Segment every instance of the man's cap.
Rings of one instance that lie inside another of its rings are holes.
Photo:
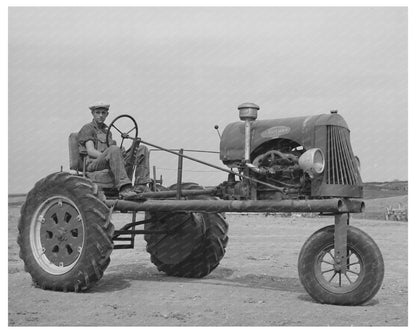
[[[110,105],[103,102],[98,102],[94,104],[89,107],[90,110],[93,111],[97,109],[103,108],[108,110],[110,106]]]

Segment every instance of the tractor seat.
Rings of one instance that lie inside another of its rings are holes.
[[[100,189],[114,189],[114,183],[112,174],[109,169],[99,170],[101,171],[87,172],[85,170],[85,159],[87,155],[86,149],[85,151],[80,151],[78,141],[78,133],[71,133],[69,136],[69,154],[70,170],[75,170],[79,174],[83,174],[87,178],[97,184]]]

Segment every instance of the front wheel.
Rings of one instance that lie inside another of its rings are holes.
[[[301,282],[310,296],[320,303],[340,305],[360,305],[370,300],[378,291],[382,284],[384,273],[384,264],[381,252],[372,238],[368,235],[359,229],[351,226],[348,227],[347,238],[347,260],[346,267],[341,267],[335,264],[334,255],[334,226],[327,226],[315,232],[305,243],[302,248],[298,261],[298,271]]]

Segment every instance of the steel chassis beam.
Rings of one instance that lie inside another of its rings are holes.
[[[117,200],[104,200],[105,204],[115,210],[123,212],[133,211],[186,212],[311,212],[336,214],[347,213],[359,213],[363,211],[365,206],[363,201],[340,198],[334,199],[310,200],[283,200],[279,201],[267,200],[248,200],[244,201],[238,200],[151,200],[139,201]]]

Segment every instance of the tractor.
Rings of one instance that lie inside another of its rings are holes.
[[[85,167],[85,152],[79,150],[76,132],[69,136],[70,171],[53,173],[40,180],[28,194],[21,210],[18,239],[21,258],[35,285],[43,289],[80,292],[90,288],[101,279],[110,262],[112,250],[134,248],[135,235],[143,234],[151,261],[160,271],[172,276],[191,278],[202,278],[214,270],[224,256],[228,240],[228,225],[225,212],[288,213],[311,213],[334,216],[334,223],[315,232],[304,243],[298,258],[298,276],[307,293],[317,302],[338,305],[360,305],[372,299],[382,285],[384,270],[382,254],[373,239],[363,231],[350,225],[350,215],[364,211],[363,185],[360,173],[360,162],[353,152],[350,141],[350,131],[344,119],[335,111],[325,114],[281,119],[257,120],[259,107],[251,102],[238,106],[240,120],[227,125],[220,136],[219,156],[224,168],[184,154],[184,150],[167,149],[138,138],[138,125],[132,116],[124,115],[114,118],[108,129],[119,131],[122,138],[120,149],[128,142],[129,161],[134,161],[136,148],[142,145],[176,155],[178,159],[177,183],[167,188],[154,176],[147,190],[133,198],[121,199],[113,186],[110,171],[86,172]],[[223,171],[228,176],[217,186],[203,187],[195,183],[183,183],[183,158]],[[111,218],[116,213],[131,214],[131,221],[116,231]],[[119,130],[121,120],[132,122],[126,131]],[[127,162],[126,167],[131,175],[132,165]],[[137,219],[138,211],[143,218]]]

